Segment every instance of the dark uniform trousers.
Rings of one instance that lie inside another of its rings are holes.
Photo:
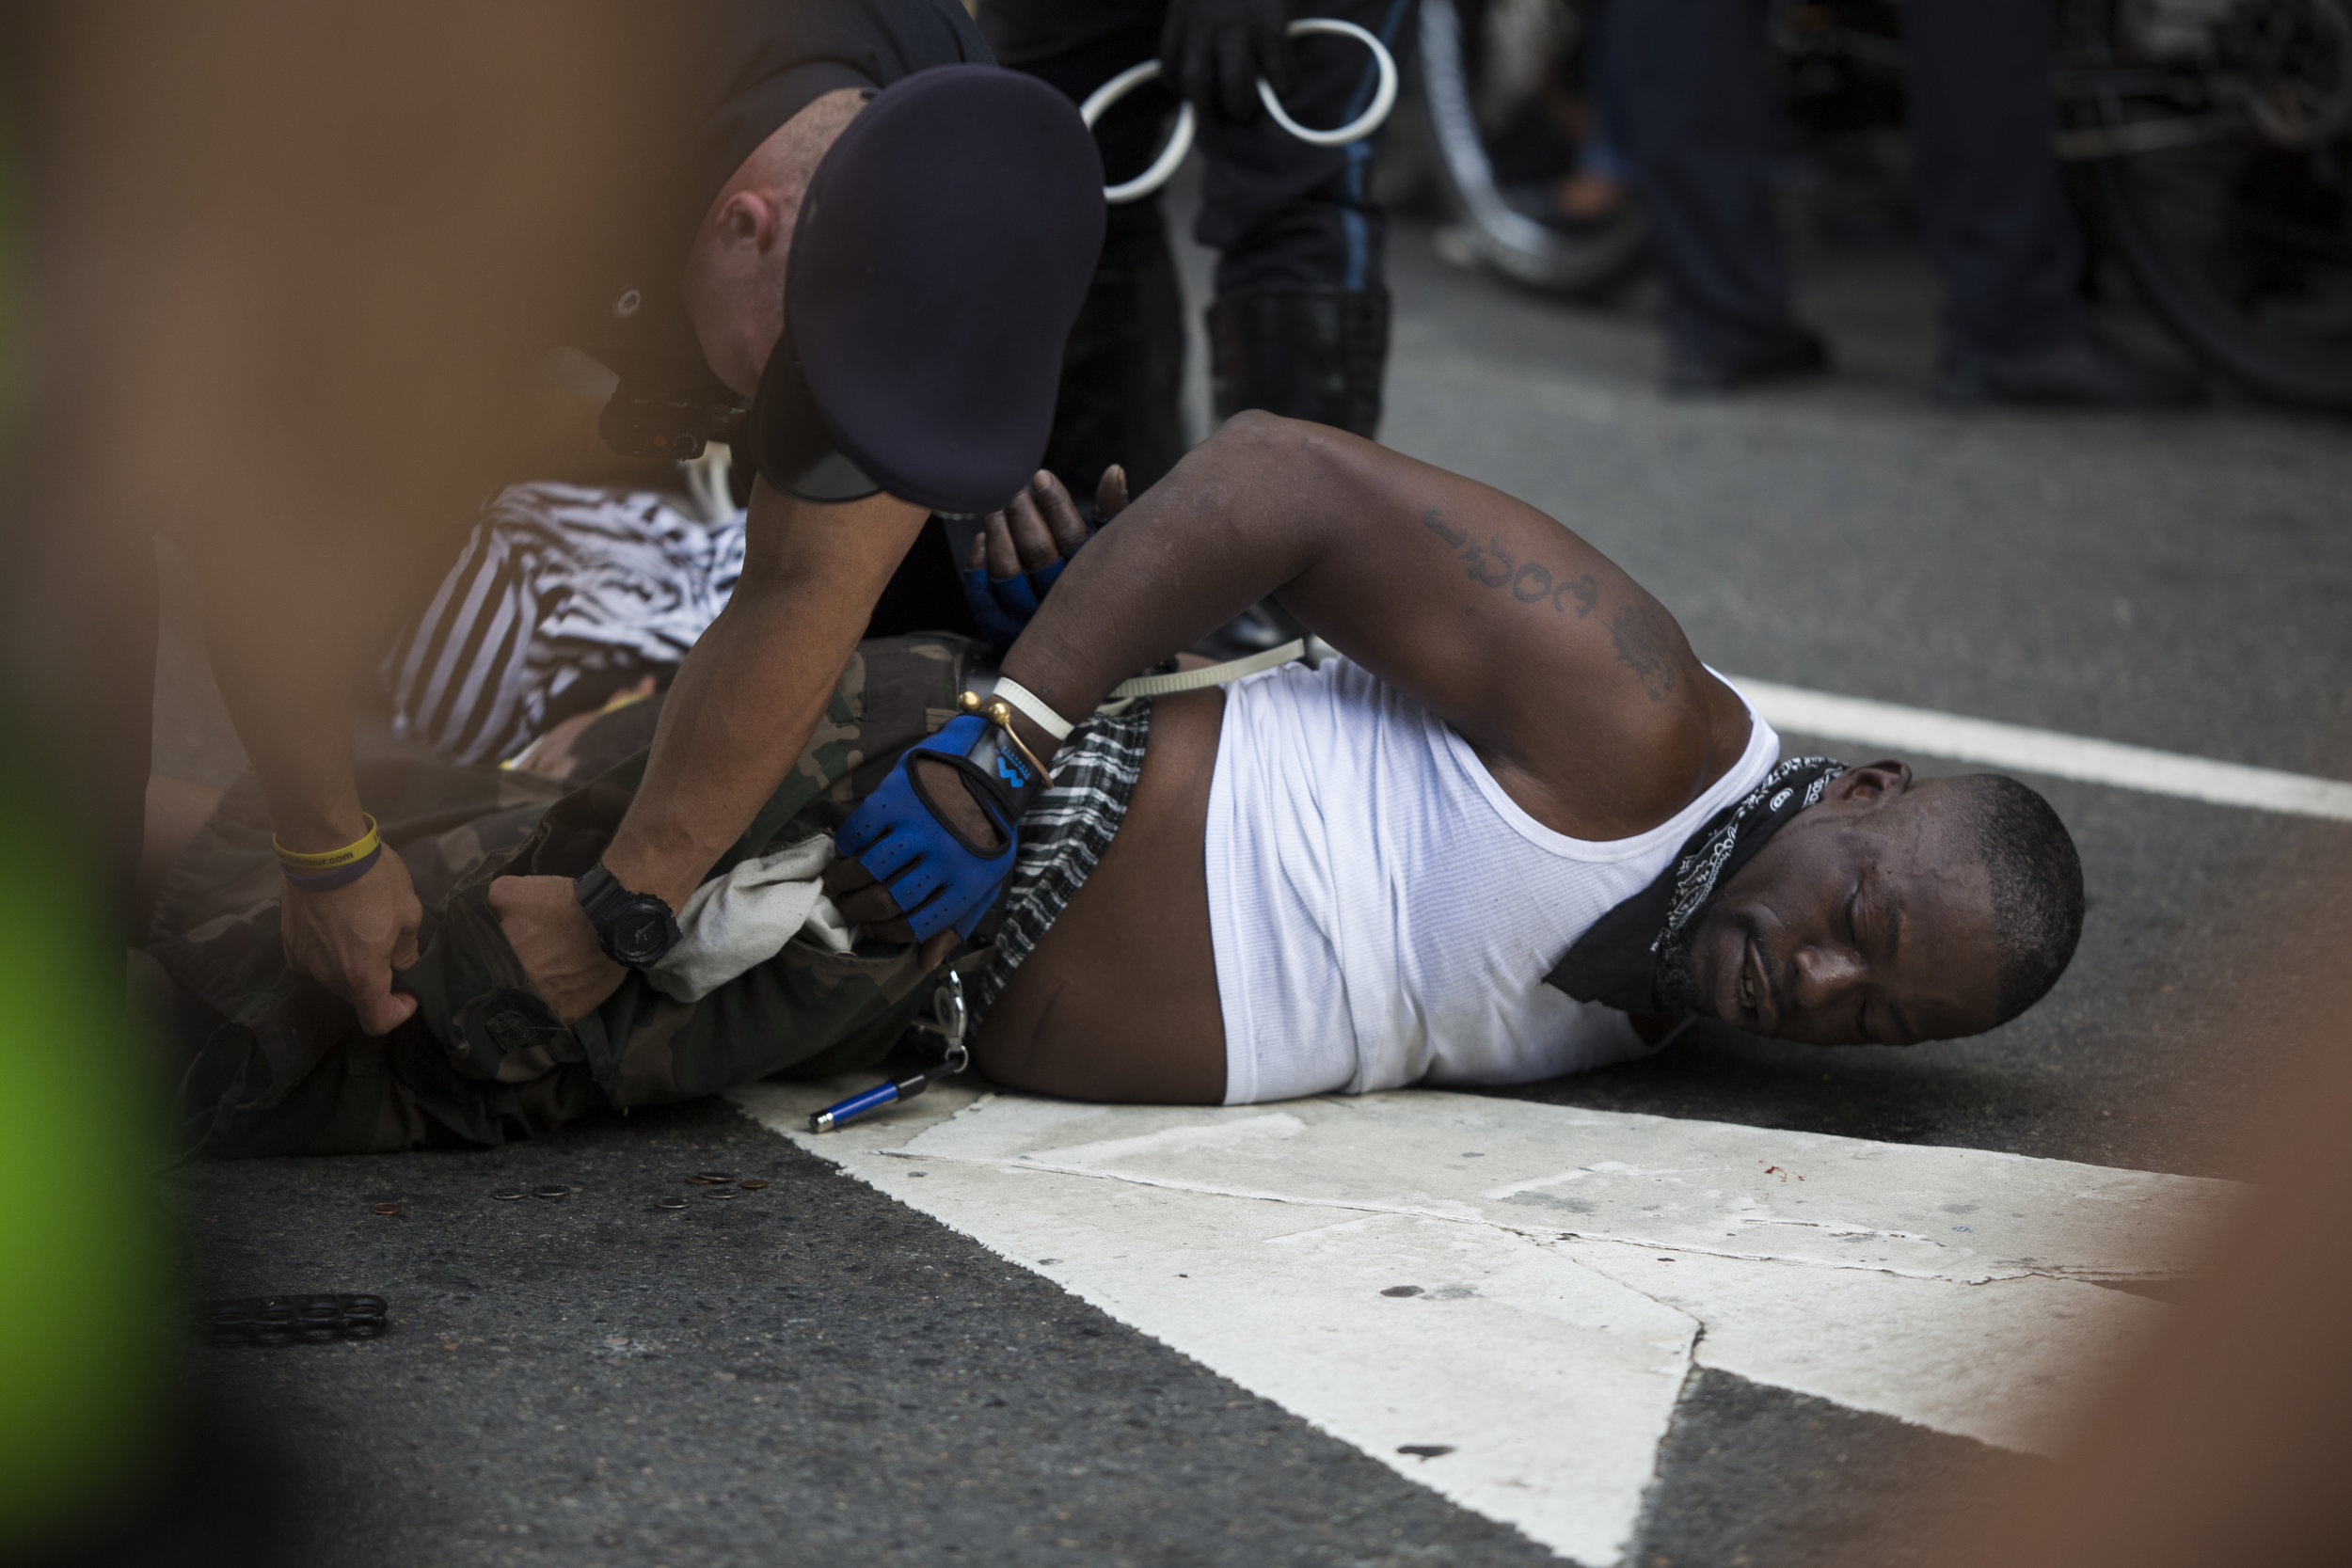
[[[1903,10],[1915,193],[1929,246],[1945,286],[1944,335],[1947,352],[1998,354],[2062,339],[2080,329],[2079,278],[2084,246],[2051,147],[2054,115],[2046,80],[2054,38],[2050,0],[1906,0]],[[1776,141],[1765,64],[1764,6],[1757,0],[1617,0],[1611,14],[1633,156],[1671,290],[1669,327],[1677,354],[1717,361],[1786,329],[1790,318],[1788,284],[1773,209],[1772,178]]]
[[[386,1037],[364,1037],[349,1006],[286,967],[278,921],[281,892],[263,801],[248,775],[173,867],[151,927],[149,952],[169,979],[163,1013],[184,1064],[174,1113],[183,1149],[210,1156],[379,1152],[431,1146],[490,1147],[589,1114],[702,1096],[782,1072],[818,1076],[878,1064],[930,992],[914,947],[866,944],[845,955],[794,937],[777,955],[691,1004],[666,996],[633,971],[612,998],[571,1026],[563,1026],[529,983],[487,900],[498,875],[580,875],[597,861],[633,797],[644,763],[642,752],[579,789],[526,773],[425,761],[376,762],[361,768],[362,800],[408,866],[427,912],[421,960],[397,984],[420,999],[418,1013]],[[714,873],[834,830],[910,746],[954,716],[968,645],[958,638],[913,637],[866,641],[843,674],[809,748]]]
[[[1197,139],[1205,166],[1196,240],[1220,252],[1208,320],[1217,417],[1253,406],[1372,434],[1377,423],[1388,328],[1383,216],[1371,193],[1373,141],[1325,149],[1300,142],[1264,117],[1248,127],[1200,114]],[[1184,348],[1182,305],[1160,198],[1112,206],[1098,277],[1071,341],[1048,466],[1087,495],[1105,465],[1123,462],[1136,489],[1155,481],[1184,450],[1178,406]],[[1078,103],[1122,70],[1157,56],[1167,0],[982,0],[977,20],[1002,63],[1041,77]],[[1368,107],[1378,78],[1365,50],[1351,40],[1312,37],[1292,42],[1299,78],[1284,106],[1304,126],[1335,128]],[[1125,98],[1096,128],[1111,182],[1141,173],[1160,150],[1176,99],[1156,82]],[[1414,0],[1315,0],[1298,10],[1353,21],[1382,39],[1403,61],[1412,37]]]

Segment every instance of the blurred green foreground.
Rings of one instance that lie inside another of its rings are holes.
[[[181,1317],[163,1216],[151,1185],[159,1157],[149,1137],[158,1097],[121,1020],[120,956],[99,895],[103,882],[56,779],[40,773],[39,744],[19,748],[0,781],[0,1560],[20,1561],[65,1551],[107,1532],[147,1499],[167,1463],[180,1423],[174,1329]],[[25,497],[27,230],[21,123],[12,105],[0,114],[0,564],[24,557]],[[0,715],[24,708],[12,668],[0,684]]]

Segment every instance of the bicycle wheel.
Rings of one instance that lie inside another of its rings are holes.
[[[2288,404],[2352,409],[2352,8],[2345,0],[2083,0],[2071,18],[2069,50],[2052,77],[2065,116],[2058,150],[2081,170],[2092,206],[2114,254],[2154,311],[2203,359],[2254,391]]]
[[[1576,144],[1547,102],[1546,84],[1557,84],[1558,51],[1573,37],[1573,13],[1564,0],[1497,0],[1491,9],[1478,0],[1422,0],[1420,12],[1420,71],[1436,169],[1458,224],[1447,235],[1474,260],[1520,283],[1577,298],[1603,294],[1626,282],[1649,261],[1648,221],[1629,196],[1604,217],[1572,224],[1553,214],[1551,182],[1575,166]],[[1495,48],[1487,36],[1496,23],[1517,27],[1518,48]]]

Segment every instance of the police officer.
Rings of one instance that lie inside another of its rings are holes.
[[[618,266],[577,343],[619,375],[600,425],[609,442],[649,455],[691,456],[707,436],[727,433],[755,462],[743,575],[730,604],[680,667],[640,790],[600,863],[582,878],[503,878],[490,895],[524,974],[564,1022],[580,1017],[676,939],[675,912],[795,764],[875,608],[935,513],[968,515],[1003,507],[1042,458],[1061,347],[1089,276],[1103,224],[1101,157],[1068,102],[1032,80],[1000,69],[955,0],[773,0],[727,8],[680,183],[691,220],[643,230],[643,256]],[[395,854],[372,843],[345,760],[315,770],[318,799],[278,828],[290,882],[282,914],[290,960],[352,1002],[371,1033],[389,1030],[416,1009],[394,977],[415,956],[420,906]],[[944,545],[916,561],[955,593]],[[937,910],[917,927],[932,936],[949,916]]]

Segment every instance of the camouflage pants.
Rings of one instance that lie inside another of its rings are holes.
[[[529,984],[486,900],[489,881],[506,874],[580,875],[596,862],[632,799],[644,764],[643,752],[576,790],[530,774],[423,761],[377,762],[361,768],[362,801],[409,867],[426,910],[421,961],[396,982],[421,1000],[417,1015],[386,1037],[362,1036],[350,1006],[285,965],[278,920],[280,890],[264,808],[250,777],[235,787],[172,870],[151,931],[150,954],[175,984],[171,1024],[188,1062],[176,1106],[185,1148],[213,1156],[376,1152],[429,1146],[492,1146],[591,1112],[689,1099],[787,1070],[814,1076],[879,1063],[930,991],[913,947],[865,945],[844,956],[795,938],[780,954],[691,1005],[661,995],[634,971],[595,1012],[565,1028]],[[904,750],[952,717],[966,657],[962,640],[932,636],[868,641],[848,666],[807,751],[713,873],[835,828]]]

